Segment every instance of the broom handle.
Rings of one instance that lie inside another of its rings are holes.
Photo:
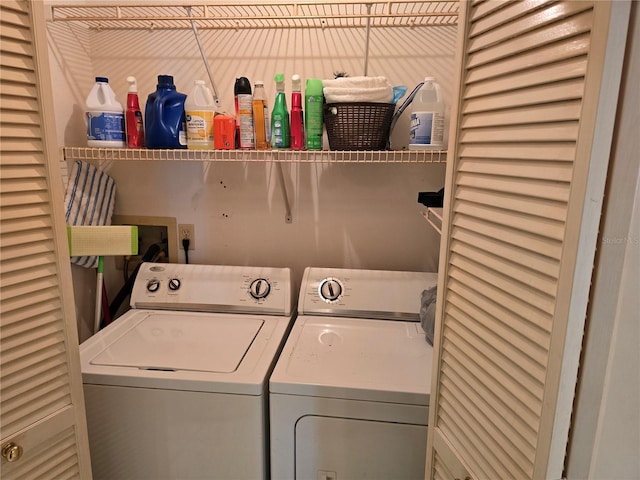
[[[102,286],[103,280],[104,260],[104,256],[98,256],[98,267],[97,272],[95,309],[94,328],[94,334],[98,332],[100,328],[100,324],[102,309]]]

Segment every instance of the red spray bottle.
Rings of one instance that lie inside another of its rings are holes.
[[[137,90],[136,77],[130,76],[126,78],[129,85],[127,100],[127,107],[125,115],[125,120],[127,144],[128,148],[144,148],[144,135],[142,115],[139,104]]]
[[[305,148],[304,125],[301,89],[301,80],[299,75],[296,74],[292,76],[292,98],[291,96],[292,105],[290,117],[290,129],[291,149],[296,150],[302,150]]]

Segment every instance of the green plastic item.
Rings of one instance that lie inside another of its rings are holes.
[[[276,87],[277,91],[271,118],[271,139],[272,147],[278,149],[289,148],[290,144],[290,136],[289,113],[287,106],[284,88],[284,74],[280,73],[275,75],[274,79],[276,83]]]
[[[306,80],[305,91],[305,108],[304,110],[305,116],[306,150],[322,150],[323,142],[323,105],[324,101],[323,90],[323,85],[321,79],[311,78]]]

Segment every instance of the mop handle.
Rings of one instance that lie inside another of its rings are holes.
[[[100,328],[101,313],[102,307],[102,287],[104,267],[104,256],[98,256],[98,263],[97,272],[95,309],[94,328],[94,334],[98,332]]]

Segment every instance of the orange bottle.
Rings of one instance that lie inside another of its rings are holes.
[[[264,89],[264,83],[261,81],[256,81],[254,89],[253,106],[253,115],[255,135],[255,145],[257,150],[265,150],[270,148],[270,128],[269,115],[265,92]]]
[[[214,117],[214,149],[224,149],[231,150],[235,148],[236,123],[234,118],[228,115],[219,114]]]

